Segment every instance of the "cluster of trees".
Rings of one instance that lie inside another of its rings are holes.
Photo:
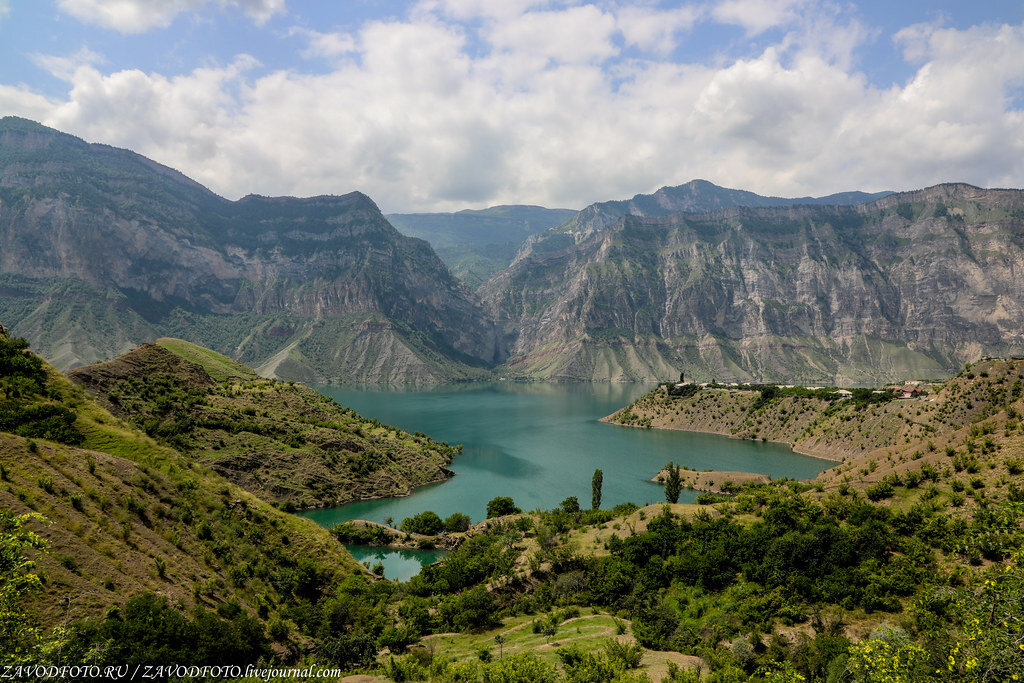
[[[417,623],[420,632],[481,629],[495,625],[500,617],[548,611],[560,605],[594,606],[632,620],[633,633],[643,647],[698,655],[709,665],[713,681],[775,680],[870,681],[1011,680],[976,675],[983,660],[1002,673],[1024,670],[1024,656],[1014,624],[1024,624],[1024,607],[1013,596],[1024,597],[1024,575],[1014,563],[995,565],[993,579],[975,578],[939,558],[965,552],[964,538],[982,539],[985,558],[1006,561],[1020,544],[1020,517],[981,512],[973,522],[951,518],[923,503],[902,512],[878,506],[850,492],[814,502],[785,487],[770,485],[745,488],[718,516],[675,517],[666,508],[640,533],[610,537],[607,557],[582,556],[560,544],[560,535],[573,528],[607,523],[615,512],[583,511],[568,498],[559,508],[508,524],[496,524],[455,551],[441,565],[428,567],[406,585],[430,616]],[[858,644],[846,636],[844,616],[853,612],[884,615],[899,626],[880,629]],[[551,680],[630,681],[600,664],[586,663],[593,678],[575,678],[576,658]],[[518,573],[516,563],[525,537],[535,538],[540,550],[530,560],[529,578]],[[779,624],[809,623],[807,638],[784,637],[776,630]],[[757,516],[754,522],[742,522],[733,515],[739,511]],[[998,543],[991,541],[993,527],[1003,530]],[[670,680],[689,680],[682,671]],[[976,614],[989,615],[979,625]],[[619,518],[635,509],[616,511]]]
[[[405,532],[432,536],[445,532],[465,532],[471,524],[471,519],[468,515],[458,512],[454,513],[442,521],[440,517],[432,511],[424,511],[402,521],[400,527]]]
[[[981,507],[973,521],[951,518],[923,503],[903,512],[875,505],[851,492],[815,502],[783,486],[766,485],[744,489],[714,517],[703,513],[686,520],[666,509],[647,521],[646,531],[609,536],[607,556],[582,556],[561,542],[569,529],[604,525],[638,511],[634,505],[610,510],[584,510],[571,498],[557,509],[494,523],[404,585],[352,575],[339,581],[306,559],[272,577],[283,598],[261,621],[232,603],[184,612],[157,595],[138,595],[104,618],[77,623],[52,639],[37,633],[21,607],[25,595],[39,585],[24,554],[42,542],[23,528],[24,518],[0,517],[0,653],[5,661],[45,661],[59,647],[63,661],[219,663],[250,662],[269,656],[270,641],[289,643],[294,631],[313,641],[317,663],[350,668],[374,667],[378,650],[386,647],[396,656],[384,663],[384,671],[416,681],[432,675],[448,680],[640,681],[618,657],[634,658],[635,653],[560,651],[561,671],[529,655],[506,655],[497,662],[454,662],[432,654],[400,654],[428,633],[485,629],[512,615],[566,612],[565,606],[595,607],[629,619],[640,646],[700,656],[710,669],[708,681],[735,681],[1004,681],[1024,671],[1024,579],[1020,504]],[[848,639],[842,618],[851,611],[886,614],[893,624],[857,643]],[[974,572],[938,559],[953,556],[986,558],[997,564]],[[779,624],[808,623],[808,637],[786,637],[776,629]],[[527,575],[520,564],[526,537],[532,539]],[[691,674],[676,670],[668,681],[697,681]]]
[[[0,431],[9,432],[29,438],[40,438],[73,445],[81,444],[85,437],[75,426],[77,415],[75,411],[61,404],[59,392],[48,387],[46,371],[40,358],[28,351],[28,342],[21,338],[12,338],[0,333]]]

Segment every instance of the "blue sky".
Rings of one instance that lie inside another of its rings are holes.
[[[700,178],[765,194],[804,195],[849,190],[911,189],[954,179],[986,186],[1024,186],[1024,5],[1019,2],[830,2],[811,0],[710,0],[686,3],[651,0],[358,0],[0,0],[0,115],[23,115],[86,139],[129,148],[180,170],[231,199],[250,193],[305,196],[362,189],[387,211],[446,210],[506,203],[530,203],[574,208]]]

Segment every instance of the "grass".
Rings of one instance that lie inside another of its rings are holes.
[[[289,599],[281,581],[306,557],[321,575],[339,580],[363,570],[328,533],[313,522],[284,513],[167,446],[162,445],[115,416],[49,366],[45,366],[47,396],[78,414],[73,425],[86,437],[80,447],[0,432],[0,460],[4,466],[0,482],[0,510],[20,514],[36,510],[46,519],[33,525],[51,546],[37,558],[44,589],[34,597],[30,608],[44,625],[99,615],[128,596],[147,591],[159,592],[186,607],[199,603],[212,606],[234,598],[252,612],[260,613],[262,605],[278,605]],[[261,619],[270,616],[264,606]]]
[[[490,651],[492,659],[528,651],[550,664],[560,665],[561,661],[557,654],[559,647],[575,647],[587,653],[602,652],[609,640],[616,639],[633,643],[630,621],[605,613],[593,613],[587,608],[577,617],[573,617],[559,623],[553,636],[533,632],[533,623],[556,615],[559,610],[546,614],[518,616],[506,619],[501,626],[477,633],[428,635],[423,641],[422,646],[456,660],[477,659],[482,650]],[[699,658],[686,656],[676,652],[663,652],[647,650],[644,654],[638,671],[646,672],[655,682],[667,674],[669,660],[691,668],[700,664]],[[505,640],[500,647],[494,640],[499,634]]]
[[[157,340],[157,344],[178,356],[201,366],[215,380],[219,382],[226,382],[232,380],[255,380],[259,378],[255,371],[243,364],[217,352],[180,339],[164,337]]]

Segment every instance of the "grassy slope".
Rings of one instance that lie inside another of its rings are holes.
[[[528,652],[553,665],[559,666],[560,659],[555,652],[560,648],[579,648],[582,652],[594,653],[601,652],[608,641],[614,639],[626,643],[634,643],[629,619],[617,619],[611,615],[587,609],[577,617],[570,617],[556,626],[556,635],[550,636],[533,632],[533,621],[543,621],[544,615],[532,615],[508,618],[500,627],[476,633],[454,634],[442,634],[426,637],[423,642],[427,648],[433,648],[456,661],[477,659],[481,650],[489,650],[494,658]],[[645,650],[640,667],[635,671],[647,674],[653,682],[660,680],[668,673],[668,662],[673,662],[685,668],[695,668],[703,664],[700,658],[676,652]],[[493,638],[499,635],[505,640],[500,649]],[[617,632],[624,628],[622,635]]]
[[[254,612],[270,615],[285,598],[273,579],[291,572],[300,558],[311,558],[327,576],[342,577],[361,570],[357,564],[327,532],[311,522],[283,513],[173,450],[163,446],[112,415],[51,368],[49,383],[51,392],[79,414],[75,425],[86,437],[80,448],[0,433],[0,459],[7,473],[0,483],[0,506],[18,513],[39,512],[47,519],[39,531],[50,543],[49,552],[38,557],[45,590],[34,599],[32,608],[45,623],[102,615],[108,607],[144,590],[157,592],[189,606],[199,601],[210,606],[234,598]]]
[[[82,384],[109,410],[212,468],[235,483],[269,501],[299,508],[334,505],[358,499],[407,494],[417,486],[445,479],[455,448],[359,416],[306,386],[260,378],[251,369],[214,352],[180,340],[163,339],[159,345],[145,345],[106,363],[75,369],[68,376]]]
[[[846,461],[822,474],[817,480],[829,487],[845,483],[861,487],[873,485],[888,475],[919,471],[924,463],[936,469],[950,495],[956,479],[967,485],[965,491],[1001,491],[1014,482],[1017,461],[1024,463],[1024,434],[1017,416],[1023,411],[1024,360],[985,360],[970,366],[948,381],[930,385],[933,391],[926,399],[897,400],[864,406],[849,400],[832,402],[816,398],[784,397],[755,408],[759,393],[748,391],[703,390],[688,398],[669,397],[655,390],[605,420],[626,425],[711,432],[741,438],[760,438],[787,443],[799,452]],[[977,478],[984,485],[975,487],[968,485]]]
[[[226,382],[234,380],[252,381],[259,378],[256,372],[247,366],[237,361],[217,352],[180,339],[163,337],[157,340],[156,344],[184,359],[199,365],[217,382]]]

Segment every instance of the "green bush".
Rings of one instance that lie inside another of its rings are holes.
[[[488,519],[508,515],[522,513],[521,509],[515,506],[514,500],[510,497],[498,496],[489,501],[486,508],[486,515]]]
[[[407,533],[413,533],[425,535],[434,535],[438,534],[445,529],[445,524],[437,514],[428,510],[417,514],[412,517],[405,518],[401,523],[400,528]]]
[[[451,515],[444,520],[444,527],[447,532],[463,532],[467,531],[471,523],[471,518],[464,513],[456,512]]]

